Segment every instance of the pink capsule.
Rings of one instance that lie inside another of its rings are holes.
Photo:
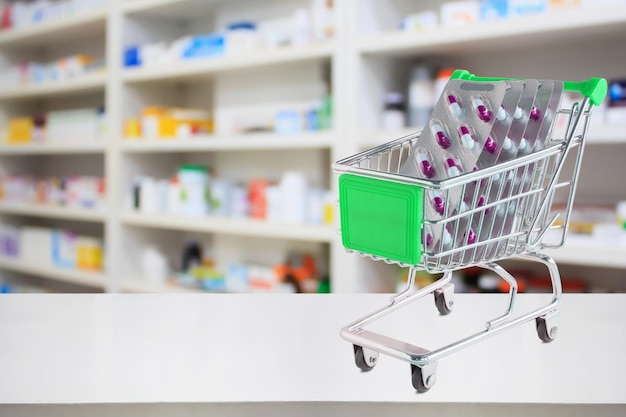
[[[447,167],[446,171],[447,171],[449,177],[453,177],[457,176],[461,174],[461,170],[454,159],[450,157],[448,157],[445,162],[445,163]]]
[[[493,115],[491,111],[489,110],[481,98],[476,98],[473,100],[473,104],[476,110],[478,116],[481,121],[487,122],[491,121]]]
[[[433,238],[431,234],[427,233],[426,236],[426,246],[429,247],[431,246],[433,242]]]
[[[433,205],[435,209],[436,212],[442,215],[444,214],[445,210],[445,205],[443,200],[441,196],[436,196],[434,197],[433,198]]]
[[[530,119],[536,121],[540,119],[541,113],[539,109],[538,109],[534,106],[532,106],[529,116]]]
[[[459,134],[461,141],[462,145],[466,150],[470,150],[474,149],[476,143],[473,138],[471,133],[467,126],[462,125],[459,129]]]
[[[462,115],[462,110],[454,95],[453,94],[449,94],[447,95],[448,107],[449,109],[452,114],[457,117],[461,117]]]
[[[470,244],[474,244],[476,241],[476,235],[470,228],[468,231],[468,236],[467,243]]]
[[[451,145],[450,139],[447,136],[444,131],[443,127],[438,123],[434,123],[430,126],[436,138],[438,144],[444,149],[448,149]]]
[[[487,137],[487,139],[484,146],[484,150],[491,154],[494,154],[497,150],[497,144],[491,137]]]
[[[419,152],[418,154],[420,170],[421,170],[425,177],[430,178],[434,177],[436,173],[435,169],[431,163],[429,159],[428,154],[424,152]]]

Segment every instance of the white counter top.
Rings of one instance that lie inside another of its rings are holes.
[[[69,415],[78,409],[77,415],[104,415],[108,412],[143,415],[205,415],[211,409],[227,415],[297,415],[322,415],[325,406],[329,413],[369,415],[406,415],[407,411],[434,412],[440,415],[484,415],[492,409],[512,415],[528,415],[530,410],[519,405],[531,403],[534,415],[587,415],[593,406],[593,415],[626,415],[626,339],[623,322],[626,317],[626,295],[565,295],[562,302],[559,332],[553,344],[540,343],[532,322],[498,335],[439,361],[436,385],[426,394],[416,394],[410,383],[410,364],[383,355],[375,369],[363,374],[354,365],[352,347],[338,336],[340,327],[387,303],[388,295],[9,295],[0,297],[0,415],[49,415],[53,410]],[[452,315],[439,318],[431,296],[372,325],[374,329],[428,348],[481,329],[485,320],[497,316],[506,301],[501,295],[458,294]],[[546,295],[522,295],[517,306],[521,311],[546,299]]]

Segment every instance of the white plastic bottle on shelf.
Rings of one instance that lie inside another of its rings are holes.
[[[146,213],[154,213],[158,211],[158,198],[157,183],[155,179],[150,177],[142,177],[139,184],[140,195],[139,198],[140,207],[140,211]]]
[[[182,165],[178,172],[178,177],[180,185],[180,211],[182,215],[191,216],[202,216],[209,214],[209,177],[206,167],[197,165]]]
[[[413,69],[411,75],[411,79],[409,87],[409,125],[412,127],[424,127],[427,123],[435,103],[434,90],[434,83],[432,78],[430,69],[426,66],[420,65]]]
[[[281,193],[281,205],[282,221],[289,223],[303,223],[306,219],[307,211],[306,207],[308,190],[306,178],[302,172],[294,171],[287,171],[283,176],[280,183]]]

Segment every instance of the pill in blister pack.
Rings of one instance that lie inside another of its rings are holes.
[[[500,106],[496,114],[496,119],[499,121],[505,121],[508,116],[508,114],[504,106]]]
[[[540,120],[541,112],[537,107],[533,106],[532,107],[529,116],[530,119],[536,121]]]
[[[458,162],[455,157],[454,157],[450,154],[448,154],[445,159],[444,165],[447,173],[450,178],[455,177],[461,174],[462,170]]]
[[[496,142],[489,136],[486,141],[484,146],[484,150],[490,154],[495,154],[498,148]]]
[[[438,120],[435,119],[430,122],[430,127],[432,132],[436,139],[438,145],[443,149],[447,149],[451,146],[451,142],[442,123]]]
[[[532,148],[529,144],[529,141],[524,137],[522,137],[519,144],[518,151],[522,154],[529,154]]]
[[[472,104],[474,107],[478,116],[478,118],[484,122],[490,122],[493,115],[487,104],[488,100],[481,96],[476,96],[472,98]]]
[[[468,229],[467,236],[467,243],[471,245],[472,244],[476,243],[476,235],[473,231],[472,229]]]
[[[445,211],[445,204],[442,196],[439,192],[435,191],[431,191],[429,194],[432,202],[432,206],[437,213],[441,215],[443,215]]]
[[[432,158],[428,152],[422,148],[418,148],[418,157],[420,169],[423,175],[427,178],[432,178],[436,175],[436,171],[432,163]]]
[[[440,250],[451,247],[453,240],[452,235],[448,229],[449,225],[448,223],[445,227],[437,227],[438,231],[434,231],[430,225],[425,225],[423,230],[425,243],[427,249],[431,250],[436,247]],[[440,240],[435,238],[435,236],[441,236]]]
[[[461,142],[462,147],[466,150],[470,151],[474,150],[477,145],[477,143],[474,138],[471,128],[465,125],[461,125],[459,128],[459,135]]]
[[[508,152],[512,152],[511,153],[516,149],[515,145],[513,141],[510,137],[506,136],[504,140],[502,145],[502,149]]]
[[[446,92],[445,94],[446,94],[448,104],[448,108],[451,114],[455,117],[459,118],[462,116],[463,112],[454,94],[450,92]]]

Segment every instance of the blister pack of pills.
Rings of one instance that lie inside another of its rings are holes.
[[[545,146],[563,91],[563,82],[548,80],[532,80],[470,81],[458,79],[453,79],[448,82],[422,134],[418,145],[400,169],[400,175],[431,180],[443,180],[492,166],[541,150]],[[430,190],[425,194],[424,213],[428,219],[444,219],[462,214],[468,210],[499,201],[504,196],[525,192],[533,178],[522,173],[508,172],[495,175],[487,180],[471,182],[461,190],[451,190],[445,197],[435,190]],[[441,251],[460,245],[469,245],[506,233],[513,228],[518,208],[513,204],[499,204],[473,216],[462,216],[453,222],[431,225],[424,231],[426,246]],[[480,250],[498,251],[497,244]]]
[[[507,82],[483,83],[460,80],[450,80],[433,111],[432,115],[420,138],[420,144],[400,169],[400,174],[411,177],[438,180],[457,176],[464,172],[472,171],[479,157],[496,118],[494,111],[500,109],[507,87]]]

